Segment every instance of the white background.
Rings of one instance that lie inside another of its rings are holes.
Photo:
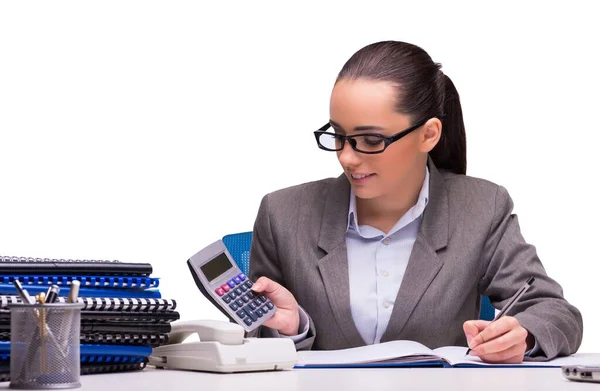
[[[282,2],[185,2],[181,1],[0,2],[0,255],[115,260],[152,263],[164,297],[177,299],[183,319],[223,317],[199,293],[185,264],[188,256],[227,233],[251,230],[262,195],[280,188],[341,173],[335,155],[318,150],[311,132],[327,122],[329,95],[340,66],[360,47],[379,40],[403,40],[423,47],[453,80],[461,94],[468,136],[468,173],[504,185],[512,195],[525,239],[535,244],[548,273],[563,285],[565,296],[583,312],[585,328],[582,352],[600,352],[597,237],[600,212],[597,192],[598,114],[600,82],[598,43],[600,31],[591,2],[538,2],[504,1],[498,6],[476,2],[303,2],[295,6]]]

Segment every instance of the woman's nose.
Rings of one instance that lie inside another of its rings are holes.
[[[350,144],[350,142],[346,141],[342,150],[338,152],[338,159],[342,166],[355,166],[359,164],[361,160],[359,156],[358,157],[358,152],[355,151]]]

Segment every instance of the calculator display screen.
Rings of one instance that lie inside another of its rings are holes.
[[[232,268],[232,265],[225,253],[222,253],[210,261],[200,267],[203,273],[209,281],[213,280],[231,268]]]

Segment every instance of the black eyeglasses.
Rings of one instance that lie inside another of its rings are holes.
[[[339,151],[343,150],[346,139],[353,149],[358,152],[366,154],[373,154],[382,153],[388,146],[404,137],[425,124],[428,119],[419,122],[407,129],[388,137],[377,133],[370,133],[358,134],[347,136],[341,134],[326,132],[326,130],[332,126],[329,122],[314,133],[319,148],[328,151]]]

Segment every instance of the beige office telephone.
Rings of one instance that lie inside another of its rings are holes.
[[[238,324],[214,320],[199,320],[195,321],[181,321],[173,322],[168,344],[154,348],[148,362],[158,368],[165,368],[229,373],[233,372],[279,370],[292,369],[297,361],[297,355],[293,341],[288,338],[244,338],[244,329]],[[183,342],[189,337],[196,333],[201,341],[195,342]]]

